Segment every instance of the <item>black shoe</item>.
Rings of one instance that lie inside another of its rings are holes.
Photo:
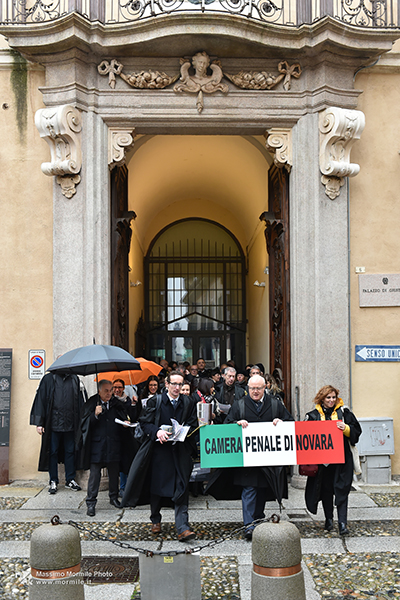
[[[88,506],[87,509],[87,515],[92,517],[95,516],[95,507],[93,506]]]
[[[79,486],[75,480],[71,480],[65,484],[65,488],[69,489],[73,491],[81,491],[82,488]]]
[[[325,523],[324,530],[330,532],[328,531],[332,531],[333,527],[333,519],[327,518],[325,521]]]
[[[110,499],[110,504],[117,508],[121,508],[121,505],[118,499],[116,498],[112,499]]]
[[[341,535],[345,535],[349,534],[349,531],[347,527],[347,524],[342,522],[339,522],[338,524],[339,530],[339,534]]]
[[[247,531],[246,529],[244,536],[246,540],[251,541],[252,539],[253,531],[252,529],[248,529]]]

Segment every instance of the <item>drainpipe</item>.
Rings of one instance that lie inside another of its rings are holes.
[[[347,210],[348,242],[348,319],[349,341],[349,346],[348,350],[349,354],[349,395],[350,411],[353,407],[352,396],[352,347],[351,324],[351,281],[350,277],[351,273],[351,260],[350,237],[350,179],[348,176],[347,181]]]

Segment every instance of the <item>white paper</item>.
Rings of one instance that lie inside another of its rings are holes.
[[[134,428],[136,427],[138,423],[135,423],[123,421],[117,418],[115,418],[115,422],[124,426],[125,426],[129,427]]]
[[[175,443],[176,442],[183,442],[185,439],[188,432],[190,428],[190,426],[180,425],[176,420],[171,418],[172,428],[173,426],[173,431],[172,433],[166,441]]]

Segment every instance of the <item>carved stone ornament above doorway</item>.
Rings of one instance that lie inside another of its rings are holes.
[[[357,175],[360,169],[360,165],[350,162],[350,151],[355,141],[359,139],[364,128],[365,124],[365,117],[363,112],[355,110],[344,109],[337,107],[330,107],[321,112],[319,118],[320,144],[320,169],[322,174],[321,181],[325,188],[325,192],[332,201],[340,194],[340,189],[344,183],[344,177],[351,177]]]
[[[217,59],[211,60],[209,55],[204,51],[196,53],[193,57],[185,57],[180,59],[180,74],[170,76],[163,72],[150,70],[151,69],[125,75],[122,71],[125,66],[114,58],[110,62],[103,60],[97,67],[99,74],[108,77],[109,86],[114,90],[116,86],[116,76],[120,77],[129,85],[137,89],[163,89],[176,82],[179,77],[180,81],[173,87],[175,93],[182,93],[197,94],[196,103],[197,110],[200,115],[204,107],[203,93],[210,94],[219,91],[226,94],[230,91],[227,84],[222,82],[223,77],[232,82],[235,86],[245,90],[270,90],[282,82],[284,91],[290,91],[292,78],[299,78],[302,72],[300,64],[295,62],[291,65],[285,60],[280,61],[278,65],[278,74],[274,75],[265,71],[241,71],[236,74],[223,73],[221,62]]]
[[[299,63],[295,63],[289,67],[288,61],[281,61],[278,66],[279,75],[273,75],[265,71],[257,72],[248,72],[242,71],[235,75],[224,74],[225,76],[237,86],[243,89],[262,90],[268,90],[273,88],[283,80],[283,89],[286,91],[290,90],[292,77],[299,78],[302,71]]]
[[[108,163],[110,170],[117,166],[122,166],[125,162],[125,157],[126,151],[133,147],[134,141],[135,128],[129,129],[121,127],[110,127],[108,131]]]
[[[285,167],[288,172],[290,172],[292,165],[292,130],[289,128],[272,128],[265,133],[267,150],[274,152],[274,164],[279,168]]]
[[[140,89],[162,89],[177,81],[180,75],[170,76],[163,72],[148,70],[143,70],[139,72],[128,75],[122,74],[123,64],[114,59],[109,62],[105,60],[100,63],[97,68],[100,75],[108,75],[109,79],[109,86],[113,89],[115,89],[116,81],[116,75],[120,76],[122,79],[132,87]]]
[[[79,173],[82,165],[81,144],[81,134],[82,124],[81,113],[71,105],[62,105],[38,110],[35,115],[35,124],[41,136],[49,144],[51,155],[51,162],[42,163],[41,168],[44,174],[50,176],[57,176],[56,182],[61,186],[61,191],[67,198],[71,198],[76,192],[76,186],[80,181]]]
[[[174,89],[175,92],[197,93],[196,105],[199,115],[204,107],[203,96],[203,92],[210,94],[220,91],[226,94],[229,90],[228,85],[221,82],[223,75],[221,64],[218,60],[214,60],[211,64],[210,59],[206,52],[202,51],[194,55],[192,60],[183,58],[181,60],[181,74],[180,79],[181,83],[175,84]],[[212,71],[212,75],[207,74],[208,69]],[[191,66],[194,70],[194,74],[190,73]]]

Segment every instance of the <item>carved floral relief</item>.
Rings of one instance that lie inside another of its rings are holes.
[[[279,83],[283,80],[283,89],[286,91],[290,90],[291,86],[291,77],[299,78],[302,71],[299,63],[295,63],[289,67],[288,61],[281,61],[278,66],[279,75],[273,75],[265,71],[257,72],[256,71],[250,72],[242,71],[235,75],[232,75],[225,73],[225,76],[237,86],[243,89],[265,90],[274,88]]]
[[[116,79],[116,75],[120,76],[126,83],[132,87],[140,89],[162,89],[174,83],[179,77],[180,75],[170,76],[163,72],[158,71],[146,70],[126,75],[122,72],[123,66],[121,63],[114,59],[109,62],[105,60],[98,65],[98,72],[102,75],[108,75],[109,79],[109,86],[113,89],[115,89]]]

